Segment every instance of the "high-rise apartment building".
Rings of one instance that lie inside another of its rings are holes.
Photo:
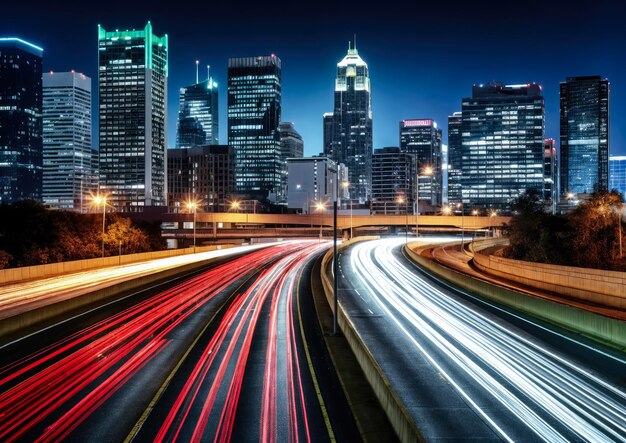
[[[99,168],[101,192],[108,194],[108,201],[116,212],[142,212],[145,206],[161,206],[166,204],[166,155],[168,52],[168,36],[158,37],[153,34],[152,27],[149,21],[143,30],[107,31],[99,26],[98,32],[99,124]]]
[[[168,170],[167,178],[168,182],[168,209],[173,212],[186,212],[185,204],[189,202],[197,202],[198,210],[204,212],[226,212],[229,207],[229,201],[236,190],[235,185],[234,154],[232,149],[226,145],[209,145],[190,148],[172,149],[167,150],[168,160],[167,164]]]
[[[92,165],[92,138],[91,79],[83,74],[72,72],[52,72],[43,74],[43,199],[45,204],[52,208],[86,212],[90,194],[97,192],[96,179]]]
[[[414,214],[416,173],[416,154],[407,152],[397,147],[387,147],[374,150],[372,162],[372,191],[371,210],[372,214]]]
[[[370,199],[371,193],[372,131],[372,116],[371,87],[368,66],[360,56],[356,48],[349,47],[347,54],[337,65],[337,76],[335,81],[334,106],[332,121],[332,146],[325,153],[339,163],[343,163],[348,169],[352,200],[357,200],[362,203]]]
[[[509,210],[513,201],[531,187],[541,192],[544,185],[544,151],[543,147],[545,124],[544,101],[539,84],[505,85],[498,82],[482,85],[473,85],[472,97],[462,99],[461,192],[464,205],[469,211],[468,205],[475,207]]]
[[[209,75],[207,79],[186,87],[180,88],[176,148],[186,148],[205,145],[217,145],[219,141],[218,85]]]
[[[275,201],[284,201],[283,177],[284,165],[281,149],[280,135],[278,129],[281,118],[281,60],[273,54],[269,56],[230,58],[228,64],[228,144],[234,149],[236,160],[236,179],[238,192],[254,198],[269,197]]]
[[[0,38],[0,203],[10,203],[22,200],[41,200],[42,192],[42,63],[43,49],[19,38]]]
[[[609,179],[609,81],[598,76],[585,76],[583,77],[570,77],[560,84],[560,191],[563,197],[569,193],[578,194],[589,194],[597,190],[608,190]]]
[[[626,200],[626,156],[611,156],[609,159],[609,190],[618,190]]]
[[[442,202],[443,177],[442,170],[442,132],[435,121],[431,119],[412,119],[400,121],[400,148],[403,153],[412,154],[417,162],[416,169],[419,173],[419,193],[420,211],[424,204],[434,207],[440,206]]]
[[[455,205],[462,201],[461,188],[462,142],[461,132],[462,120],[462,112],[455,112],[448,117],[448,164],[447,168],[448,176],[448,187],[447,191],[448,197],[448,204]]]

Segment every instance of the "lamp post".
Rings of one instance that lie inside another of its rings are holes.
[[[476,220],[474,223],[474,228],[472,238],[473,241],[475,238],[475,236],[477,227]],[[472,211],[472,215],[476,217],[476,219],[479,213],[479,211],[475,209],[473,210]]]
[[[350,202],[350,237],[352,240],[353,236],[353,203],[351,198],[349,198]],[[344,181],[343,183],[342,181],[342,187],[345,189],[349,190],[350,183],[348,181]]]
[[[419,166],[418,164],[417,177],[417,182],[415,187],[416,189],[416,203],[415,208],[416,208],[415,212],[416,218],[416,240],[418,239],[419,233],[419,187],[421,175],[419,170]],[[426,166],[423,171],[423,176],[431,176],[433,172],[432,166]]]
[[[464,247],[464,208],[462,200],[461,202],[457,203],[456,205],[458,208],[459,206],[461,210],[462,222],[462,234],[461,251],[463,251]]]
[[[408,200],[401,196],[397,197],[397,203],[400,204],[404,203],[405,205],[405,244],[409,243],[408,242],[408,209],[407,204],[408,206]]]
[[[197,202],[193,201],[187,201],[186,206],[189,211],[193,211],[193,246],[194,254],[196,251],[196,222],[197,206],[198,206]]]
[[[320,226],[319,237],[319,241],[321,244],[322,237],[322,233],[323,219],[321,216],[322,211],[325,211],[326,207],[324,202],[320,201],[316,202],[316,209],[320,214]]]
[[[495,217],[497,214],[498,213],[494,210],[492,210],[489,215],[490,215],[490,223],[489,225],[491,231],[492,229],[492,223],[491,219]],[[495,228],[492,233],[492,237],[495,237]]]
[[[102,205],[102,258],[105,254],[105,243],[104,245],[105,238],[105,234],[106,200],[106,196],[99,194],[93,197],[93,202],[97,207]]]

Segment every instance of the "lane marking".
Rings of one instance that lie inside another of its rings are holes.
[[[308,343],[305,336],[300,305],[300,284],[302,275],[304,271],[305,267],[302,267],[298,276],[296,295],[297,306],[300,331],[303,343],[308,366],[311,374],[315,390],[323,417],[328,433],[329,438],[332,443],[336,443],[336,439],[332,427],[323,397],[322,397],[319,385],[308,348]]]

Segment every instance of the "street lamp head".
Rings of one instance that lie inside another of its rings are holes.
[[[497,214],[498,213],[494,210],[493,209],[490,213],[490,217],[495,217]]]
[[[433,171],[433,168],[430,166],[426,166],[423,171],[423,175],[429,176],[432,175]]]
[[[297,184],[296,187],[298,190],[301,189],[302,185],[301,184]]]
[[[240,202],[235,200],[231,202],[231,208],[234,209],[239,209],[240,207]]]
[[[400,196],[398,197],[397,198],[397,203],[404,203],[404,198]]]
[[[350,184],[349,181],[343,181],[342,184],[341,184],[344,189],[348,188]]]
[[[446,215],[450,215],[452,211],[452,209],[448,206],[447,206],[443,208],[443,213]]]
[[[96,194],[98,195],[92,196],[92,204],[96,205],[94,206],[99,206],[106,205],[106,201],[107,199],[106,195]]]
[[[318,211],[322,211],[326,209],[325,203],[321,202],[316,202],[315,206]]]
[[[475,209],[473,210],[472,211],[472,215],[477,216],[479,212],[477,212],[479,211]]]
[[[570,200],[574,199],[575,195],[573,192],[569,192],[566,194],[566,198],[569,200]]]

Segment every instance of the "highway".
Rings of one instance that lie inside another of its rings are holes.
[[[261,249],[212,268],[167,289],[156,293],[12,361],[5,361],[0,370],[0,441],[132,441],[160,440],[177,441],[199,440],[328,441],[335,435],[325,403],[346,404],[339,389],[326,399],[318,385],[329,377],[328,370],[311,358],[305,340],[312,344],[320,343],[310,329],[306,332],[300,309],[300,288],[309,283],[300,281],[312,262],[329,244],[300,241]],[[5,360],[12,349],[3,349]]]
[[[485,302],[424,274],[403,255],[404,238],[357,243],[340,256],[339,301],[390,382],[392,387],[427,439],[566,442],[571,441],[626,441],[626,354],[602,347],[577,336]]]

